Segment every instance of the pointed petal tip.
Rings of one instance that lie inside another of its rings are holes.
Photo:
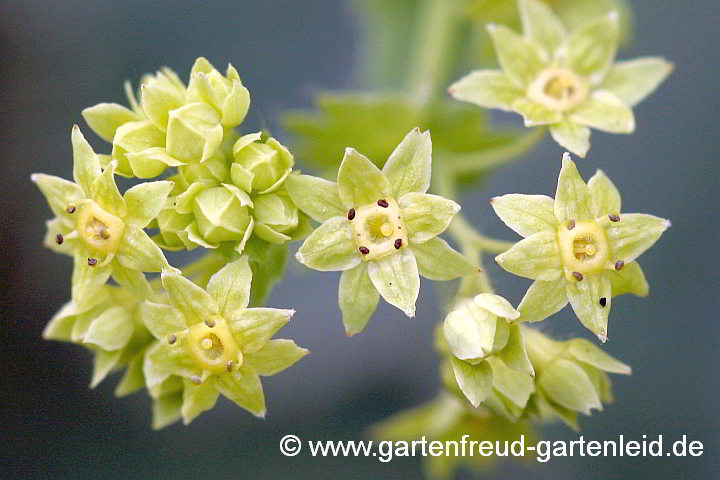
[[[619,20],[620,16],[618,11],[617,10],[613,10],[608,13],[608,19],[614,22],[616,22]]]
[[[488,23],[486,26],[487,31],[491,33],[495,32],[497,29],[497,25],[494,23]]]
[[[664,224],[665,228],[670,228],[672,226],[672,222],[668,219],[666,219]]]

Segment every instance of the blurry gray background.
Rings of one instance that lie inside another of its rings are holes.
[[[280,332],[313,352],[285,373],[264,380],[269,414],[263,422],[224,401],[186,428],[177,424],[160,432],[151,432],[149,402],[144,393],[115,400],[113,379],[89,391],[90,355],[76,346],[41,341],[40,333],[47,320],[69,297],[71,261],[41,248],[45,222],[51,213],[28,177],[33,171],[71,177],[70,127],[76,122],[88,133],[80,109],[102,101],[125,102],[121,83],[167,64],[185,78],[196,56],[204,55],[220,67],[232,61],[253,95],[249,127],[278,129],[278,114],[287,108],[307,106],[314,91],[353,86],[353,63],[361,31],[349,5],[332,0],[216,2],[171,2],[5,1],[0,4],[0,167],[2,268],[0,274],[0,478],[145,479],[251,478],[258,479],[375,478],[420,479],[420,459],[396,459],[386,465],[372,458],[282,458],[276,444],[284,434],[293,433],[304,439],[361,439],[368,425],[396,411],[431,398],[440,389],[431,332],[440,316],[429,281],[423,283],[417,318],[411,319],[382,304],[365,333],[346,339],[336,304],[337,275],[304,271],[291,261],[287,278],[275,290],[270,305],[297,309],[295,320]],[[602,412],[580,420],[585,438],[597,440],[662,435],[673,440],[684,435],[703,442],[706,453],[698,458],[557,458],[546,464],[506,464],[489,478],[605,479],[610,478],[720,478],[720,417],[718,403],[720,372],[718,161],[720,143],[718,54],[720,10],[716,1],[664,2],[637,0],[635,6],[635,42],[620,58],[657,54],[676,61],[676,71],[658,91],[636,109],[638,129],[633,136],[612,136],[594,132],[590,157],[577,163],[585,179],[600,165],[622,190],[624,210],[652,213],[672,219],[673,226],[640,261],[652,286],[648,299],[622,297],[614,301],[607,350],[633,366],[633,377],[613,379],[617,401]],[[460,199],[465,213],[487,233],[513,240],[513,234],[499,222],[484,199],[508,192],[553,194],[562,151],[548,139],[523,159],[497,172],[485,189]],[[517,305],[528,283],[489,265],[496,289]],[[545,330],[560,337],[585,333],[568,310],[542,324]],[[575,439],[577,434],[559,426],[544,430],[548,439]],[[103,152],[109,148],[94,136],[90,139]]]

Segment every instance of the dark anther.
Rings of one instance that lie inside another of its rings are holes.
[[[168,344],[172,345],[173,344],[177,341],[177,338],[175,334],[171,334],[168,339]]]
[[[88,264],[89,266],[93,266],[97,265],[98,261],[96,258],[88,258]]]
[[[210,328],[213,328],[216,324],[214,320],[208,319],[209,320],[205,320],[205,324]]]
[[[107,240],[108,239],[110,238],[110,234],[107,229],[103,229],[100,234],[102,238]]]
[[[578,281],[582,281],[584,277],[583,276],[581,273],[577,272],[573,272],[572,274],[574,278]]]
[[[389,204],[386,199],[381,199],[377,201],[377,204],[381,207],[386,208],[390,205]]]
[[[403,239],[396,239],[394,243],[394,247],[397,249],[399,249],[401,248],[403,243],[402,240]]]
[[[599,302],[602,307],[605,307],[607,303],[607,301],[606,297],[603,297],[599,299]]]
[[[66,211],[68,214],[72,214],[76,211],[76,207],[73,205],[68,205],[66,209]]]
[[[233,366],[233,362],[231,359],[227,364],[227,371],[230,372],[232,371]]]
[[[362,246],[360,248],[359,246],[359,251],[364,255],[366,255],[370,253],[370,252],[369,248]]]
[[[610,221],[614,222],[618,222],[620,221],[620,217],[619,214],[615,213],[612,213],[608,215]]]
[[[57,234],[55,238],[56,243],[59,245],[60,245],[64,242],[64,238],[62,234]]]
[[[355,217],[356,213],[354,208],[350,208],[348,211],[347,216],[348,220],[353,220]]]
[[[191,376],[190,378],[191,382],[197,385],[200,385],[202,382],[201,378],[198,376]]]
[[[574,229],[576,225],[575,220],[569,220],[567,225],[567,229],[570,230]]]
[[[624,266],[625,265],[624,261],[620,260],[616,262],[615,266],[615,270],[617,271],[621,270]]]

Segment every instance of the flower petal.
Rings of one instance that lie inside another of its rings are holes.
[[[81,113],[89,127],[99,136],[107,142],[112,142],[116,131],[118,127],[127,122],[138,120],[137,115],[132,111],[121,105],[114,103],[102,103],[83,109]]]
[[[476,303],[469,301],[451,311],[445,318],[443,324],[443,334],[454,356],[461,360],[471,360],[484,358],[495,350],[495,343],[496,331],[502,329],[506,321],[494,315]]]
[[[233,312],[243,309],[249,304],[252,275],[252,272],[250,268],[247,255],[243,255],[239,259],[229,263],[211,277],[207,287],[207,291],[218,303],[221,313],[227,318],[231,316]]]
[[[147,387],[150,388],[163,382],[172,375],[188,377],[202,374],[201,370],[197,367],[188,352],[187,348],[183,343],[187,339],[180,337],[172,346],[166,342],[157,342],[150,347],[146,353],[143,368]]]
[[[157,399],[154,399],[152,405],[152,430],[159,430],[177,421],[181,416],[181,408],[183,400],[183,392],[175,392],[175,393],[163,396]]]
[[[632,133],[635,129],[635,122],[634,115],[631,109],[612,93],[605,90],[597,90],[592,93],[591,97],[580,105],[570,113],[570,119],[574,122],[603,131],[613,133],[623,133],[627,134]]]
[[[561,146],[582,158],[585,157],[590,147],[590,129],[583,125],[565,119],[564,121],[550,125],[550,132],[554,140]]]
[[[585,24],[572,32],[567,42],[567,56],[570,67],[575,73],[589,78],[593,85],[598,85],[605,77],[615,58],[619,35],[619,14],[614,11],[606,15]]]
[[[508,341],[505,347],[496,354],[507,366],[516,371],[534,377],[535,371],[528,357],[525,345],[525,339],[522,326],[517,325],[510,325]]]
[[[621,210],[621,197],[619,192],[613,183],[602,170],[598,170],[594,176],[587,182],[591,192],[594,216],[598,217],[612,213],[619,213]]]
[[[160,212],[165,206],[167,198],[173,188],[173,182],[167,181],[157,181],[139,184],[127,190],[124,196],[127,206],[128,215],[125,221],[130,224],[136,225],[141,228],[145,228],[151,221],[157,217]]]
[[[392,187],[381,171],[367,158],[352,148],[347,148],[338,173],[338,187],[340,199],[347,208],[355,208],[374,203],[378,200],[392,195]]]
[[[112,263],[102,265],[102,261],[92,267],[88,263],[88,258],[94,258],[94,254],[91,250],[84,248],[77,248],[74,253],[74,264],[72,276],[72,299],[77,305],[80,310],[90,302],[92,302],[94,297],[107,281],[110,276],[113,269]]]
[[[321,271],[330,271],[345,270],[355,267],[361,262],[361,256],[348,221],[345,217],[337,216],[328,220],[318,227],[305,241],[296,254],[297,261],[313,269]]]
[[[368,273],[368,263],[364,262],[359,265],[342,273],[339,284],[338,297],[338,302],[343,315],[343,322],[347,336],[352,336],[363,331],[376,309],[380,295],[370,279]]]
[[[233,332],[242,345],[242,351],[245,353],[250,353],[258,350],[264,346],[279,329],[286,325],[295,312],[294,310],[287,310],[268,308],[250,308],[236,312],[231,318],[227,319]]]
[[[288,368],[305,356],[310,353],[307,349],[297,346],[293,340],[283,339],[275,339],[268,342],[260,349],[254,352],[245,355],[244,361],[254,369],[258,375],[265,376],[269,376],[274,375]]]
[[[556,217],[559,221],[576,220],[587,220],[593,218],[591,191],[579,175],[576,165],[570,158],[569,154],[563,154],[562,167],[559,175],[555,198],[554,211]]]
[[[501,296],[489,293],[480,293],[473,298],[474,303],[492,314],[505,319],[513,320],[518,318],[519,312],[513,308],[509,301],[502,297]]]
[[[567,305],[568,301],[565,285],[567,281],[564,276],[559,276],[556,280],[550,281],[546,281],[536,280],[530,287],[521,301],[518,310],[521,315],[516,321],[517,323],[524,322],[534,322],[543,320],[563,309]]]
[[[602,88],[611,92],[627,105],[633,107],[642,101],[658,87],[669,75],[673,69],[673,64],[660,57],[645,57],[636,59],[614,63],[607,77],[603,83]]]
[[[416,260],[414,254],[409,249],[405,248],[395,253],[379,259],[368,262],[368,274],[373,284],[383,298],[392,305],[402,310],[409,317],[415,317],[415,305],[419,292],[420,282]]]
[[[402,141],[394,150],[383,167],[382,172],[391,184],[395,198],[399,198],[410,192],[425,193],[429,189],[432,169],[432,145],[429,131],[422,132],[417,128],[406,135]]]
[[[98,176],[102,173],[99,159],[81,132],[78,126],[74,125],[72,131],[71,138],[73,150],[73,176],[76,182],[83,190],[87,194],[86,197],[92,192],[92,184]]]
[[[402,210],[403,221],[408,229],[408,237],[411,244],[419,244],[427,241],[445,231],[454,217],[460,210],[460,206],[453,201],[436,195],[410,192],[404,195],[399,199],[398,203]]]
[[[624,265],[620,271],[609,272],[612,288],[612,295],[617,296],[629,293],[637,296],[644,297],[648,295],[649,291],[649,285],[641,268],[638,263],[635,261]]]
[[[504,72],[517,87],[523,89],[543,68],[546,60],[542,49],[529,39],[524,38],[503,25],[488,24],[487,28],[492,40],[500,64]]]
[[[144,272],[157,272],[170,267],[161,250],[142,228],[135,225],[126,225],[124,234],[117,253],[116,259],[125,266],[129,268]]]
[[[184,379],[184,389],[183,389],[181,413],[183,419],[183,423],[187,425],[198,416],[202,413],[213,408],[215,405],[219,396],[219,392],[211,382],[204,382],[199,385],[195,385],[189,379]]]
[[[178,312],[168,305],[144,301],[138,306],[138,316],[146,327],[158,341],[164,342],[168,340],[169,335],[185,330],[188,326],[183,315]]]
[[[562,44],[566,37],[567,33],[564,25],[561,21],[548,5],[535,0],[518,0],[518,10],[523,29],[524,36],[533,40],[545,48],[549,56],[552,56],[556,49]]]
[[[127,213],[127,206],[125,201],[119,191],[114,176],[117,165],[117,161],[112,161],[98,177],[93,181],[91,188],[91,198],[99,204],[105,210],[119,217],[124,217]]]
[[[94,388],[105,379],[108,374],[116,367],[123,353],[123,350],[109,351],[99,350],[95,353],[93,371],[90,385],[90,389]]]
[[[346,216],[347,210],[340,200],[337,184],[323,179],[307,175],[291,175],[286,179],[284,184],[293,202],[301,210],[318,222],[324,222],[335,216]]]
[[[568,352],[579,361],[606,372],[627,375],[631,374],[631,368],[627,365],[614,358],[605,352],[600,348],[586,339],[580,338],[574,338],[569,341]]]
[[[583,369],[571,360],[557,359],[546,369],[539,376],[537,383],[540,390],[552,401],[563,407],[589,415],[591,409],[602,409],[602,405],[594,386]]]
[[[654,244],[671,224],[669,220],[646,214],[621,214],[619,222],[611,222],[608,217],[602,217],[598,220],[606,229],[611,245],[611,249],[614,261],[621,260],[629,264]]]
[[[253,369],[245,365],[238,370],[234,372],[211,377],[213,385],[219,392],[239,406],[247,410],[257,417],[264,418],[266,411],[265,400],[261,382],[259,376]]]
[[[68,206],[73,204],[81,199],[87,198],[86,194],[80,186],[74,183],[56,176],[41,174],[32,174],[31,179],[38,187],[46,199],[51,210],[54,214],[65,222],[74,225],[74,220],[70,216],[66,210]]]
[[[450,86],[448,90],[451,96],[457,100],[472,103],[485,108],[495,108],[511,112],[513,102],[524,95],[523,91],[519,88],[501,71],[489,70],[477,70],[470,73]]]
[[[409,247],[415,255],[419,273],[422,276],[431,280],[442,281],[446,281],[478,273],[480,269],[471,263],[466,257],[449,246],[446,241],[438,237],[435,237],[421,244],[413,244]]]
[[[117,306],[106,310],[92,320],[88,329],[83,338],[83,343],[95,345],[104,350],[110,351],[122,349],[128,344],[133,333],[134,325],[133,319],[129,311],[123,307]]]
[[[459,387],[471,403],[476,408],[492,393],[493,375],[493,371],[488,362],[484,361],[476,365],[471,365],[452,356],[451,361],[456,381]]]
[[[612,299],[611,284],[607,273],[586,275],[582,281],[574,281],[566,282],[566,290],[569,301],[576,315],[582,324],[596,335],[603,342],[607,341],[608,319],[611,308]],[[602,298],[606,299],[601,303]]]
[[[495,258],[497,263],[508,272],[524,277],[539,280],[553,281],[562,274],[562,268],[557,233],[553,231],[543,231],[534,234],[522,240],[505,252]]]
[[[548,196],[540,195],[506,194],[502,196],[491,198],[491,205],[498,217],[510,228],[523,237],[529,236],[540,231],[549,230],[557,231],[558,221],[554,213],[554,200]]]
[[[184,314],[188,325],[191,325],[203,321],[209,317],[220,314],[220,311],[217,302],[209,293],[188,279],[174,272],[164,270],[161,276],[163,286],[167,291],[171,305]]]
[[[525,97],[520,97],[513,102],[512,109],[523,116],[525,126],[530,127],[557,123],[563,121],[563,115],[560,111],[552,110],[541,104]]]

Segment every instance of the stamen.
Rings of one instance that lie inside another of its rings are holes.
[[[66,207],[66,211],[68,214],[72,214],[75,213],[76,209],[77,208],[73,205],[69,205]]]
[[[599,299],[599,304],[603,307],[605,307],[607,303],[607,301],[606,297],[603,297]]]
[[[213,342],[211,339],[207,338],[206,338],[202,340],[201,345],[204,349],[208,350],[208,349],[212,348],[213,344]]]
[[[233,362],[231,359],[227,364],[227,371],[230,372],[232,371],[233,366]]]
[[[569,220],[567,224],[567,229],[570,230],[574,229],[576,224],[575,221],[576,220]]]
[[[348,211],[347,216],[348,220],[353,220],[355,217],[356,213],[354,208],[350,208]]]
[[[400,249],[402,246],[402,239],[396,239],[394,243],[394,247],[397,249]]]
[[[577,272],[573,272],[572,274],[574,278],[578,281],[582,281],[584,277],[583,276],[581,273]]]
[[[386,199],[381,199],[377,201],[377,203],[378,205],[383,208],[387,208],[389,205],[389,204]]]
[[[97,265],[98,261],[96,258],[88,258],[88,265],[92,267],[93,266]]]
[[[393,230],[391,225],[388,223],[384,223],[380,228],[380,232],[386,237],[391,235]]]
[[[359,247],[359,252],[360,250],[361,254],[366,255],[370,253],[370,249],[364,246],[360,246],[362,247]]]
[[[172,345],[177,341],[177,337],[175,334],[171,334],[168,339],[168,344]]]
[[[608,215],[610,221],[614,222],[618,222],[620,221],[620,217],[618,213],[612,213]]]
[[[624,266],[625,265],[624,261],[620,260],[618,261],[617,261],[615,265],[615,269],[616,271],[620,271]]]
[[[63,244],[64,240],[64,238],[62,234],[57,234],[55,238],[55,242],[59,245]]]
[[[210,319],[206,319],[204,323],[210,328],[216,327],[215,326],[216,324],[214,320]]]
[[[201,378],[198,376],[191,376],[190,378],[191,382],[195,384],[196,385],[200,385],[202,382]]]

